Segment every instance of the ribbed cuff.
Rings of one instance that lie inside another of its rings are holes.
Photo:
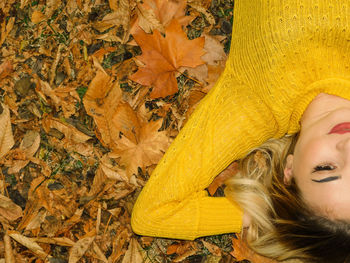
[[[214,235],[226,233],[236,233],[241,231],[242,227],[242,221],[243,213],[241,209],[236,205],[224,197],[207,197],[199,200],[199,217],[198,232],[198,236]]]

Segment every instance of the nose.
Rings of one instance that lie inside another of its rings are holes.
[[[344,133],[344,135],[340,137],[339,141],[337,142],[336,147],[339,151],[343,151],[343,152],[345,151],[349,153],[350,153],[350,137],[348,134],[347,137]]]

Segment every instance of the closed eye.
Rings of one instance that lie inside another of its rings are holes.
[[[329,176],[331,177],[327,177],[325,178],[320,180],[312,179],[312,181],[319,183],[323,183],[333,181],[338,179],[342,177],[340,176]]]
[[[334,170],[336,167],[334,165],[328,164],[324,164],[326,165],[317,165],[317,166],[313,168],[312,173],[314,173],[319,171],[330,170]]]

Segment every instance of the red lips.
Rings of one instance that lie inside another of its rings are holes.
[[[331,131],[330,130],[329,134],[335,133],[339,134],[343,134],[349,132],[350,132],[350,122],[345,122],[343,123],[337,124],[337,125],[333,127]]]

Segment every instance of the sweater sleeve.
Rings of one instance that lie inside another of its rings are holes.
[[[234,232],[240,232],[242,225],[242,210],[235,204],[224,197],[209,197],[205,189],[219,173],[233,161],[243,157],[250,149],[259,145],[275,134],[278,127],[272,113],[262,100],[248,88],[236,84],[227,67],[216,84],[200,103],[185,125],[179,133],[153,172],[134,205],[131,222],[134,232],[143,235],[192,240],[198,237],[202,236]]]

